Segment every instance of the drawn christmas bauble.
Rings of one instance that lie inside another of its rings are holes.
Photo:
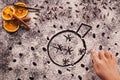
[[[64,30],[54,35],[50,40],[47,47],[48,55],[53,63],[57,65],[63,67],[72,65],[70,66],[72,66],[79,62],[84,56],[86,52],[86,44],[84,38],[84,37],[88,32],[91,28],[90,26],[89,30],[82,36],[77,32],[80,30],[80,27],[83,27],[81,26],[86,24],[81,24],[81,25],[78,29],[77,31],[69,30]]]

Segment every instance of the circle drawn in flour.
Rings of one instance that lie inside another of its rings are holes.
[[[72,30],[65,30],[58,33],[53,36],[50,40],[47,46],[48,55],[52,62],[57,65],[63,67],[72,65],[72,66],[79,62],[81,59],[82,61],[82,59],[86,53],[86,49],[87,49],[86,47],[85,40],[82,38],[90,31],[91,27],[92,26],[87,25],[82,23],[81,25],[76,32]],[[87,31],[82,37],[78,32],[83,25],[90,27],[89,31],[88,29]]]

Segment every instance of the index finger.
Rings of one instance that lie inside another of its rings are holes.
[[[91,53],[92,59],[93,57],[93,62],[95,62],[99,61],[99,60],[98,56],[94,50],[92,50]]]

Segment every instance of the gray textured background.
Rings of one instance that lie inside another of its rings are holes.
[[[2,19],[0,16],[0,80],[99,80],[95,74],[92,65],[92,63],[90,55],[90,50],[94,48],[96,51],[103,50],[109,50],[115,54],[117,58],[117,62],[119,66],[120,64],[119,54],[120,50],[119,46],[120,44],[120,0],[0,0],[0,10],[7,5],[19,1],[23,1],[31,7],[35,7],[40,9],[40,11],[34,11],[36,12],[30,11],[28,17],[31,17],[31,21],[27,23],[30,25],[31,29],[32,30],[28,31],[22,26],[21,27],[17,32],[13,33],[7,33],[3,28],[2,23]],[[92,26],[92,29],[84,38],[87,47],[86,54],[82,60],[80,62],[73,66],[63,67],[58,66],[51,62],[51,61],[46,50],[49,39],[58,32],[68,29],[75,31],[78,29],[81,23],[84,23],[89,25]],[[0,14],[1,16],[1,11]]]

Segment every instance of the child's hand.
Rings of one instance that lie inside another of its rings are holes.
[[[97,55],[95,51],[92,51],[92,55],[94,64],[93,64],[96,74],[103,80],[120,80],[120,76],[118,70],[116,62],[115,57],[114,55],[107,51],[100,51],[98,55]]]

